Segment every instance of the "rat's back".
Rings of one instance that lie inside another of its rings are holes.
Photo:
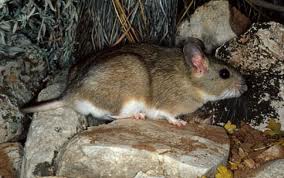
[[[70,85],[67,89],[64,99],[65,100],[74,107],[83,110],[89,106],[87,105],[94,105],[98,111],[97,113],[92,113],[97,117],[108,114],[111,115],[119,113],[125,103],[136,98],[145,102],[149,99],[150,89],[150,75],[146,65],[141,56],[134,53],[126,53],[119,50],[107,56],[98,56],[94,61],[88,68],[84,75],[79,75]],[[82,108],[77,106],[82,105]],[[83,112],[90,112],[88,111],[80,111]]]
[[[164,48],[153,45],[143,44],[132,44],[113,51],[96,56],[86,67],[84,75],[78,75],[68,88],[64,100],[76,110],[84,114],[91,114],[96,117],[102,117],[106,115],[124,117],[128,117],[140,112],[144,113],[148,113],[148,116],[155,117],[160,114],[157,107],[159,107],[161,103],[157,99],[165,100],[167,98],[160,98],[160,96],[167,96],[165,95],[159,95],[166,86],[162,79],[167,77],[165,75],[171,76],[175,75],[178,70],[175,66],[183,62],[183,56],[181,50],[172,48]]]

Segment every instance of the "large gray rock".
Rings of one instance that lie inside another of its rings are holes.
[[[87,131],[85,131],[73,138],[59,154],[56,161],[57,169],[57,175],[61,176],[81,178],[94,177],[144,177],[147,175],[150,177],[173,177],[177,178],[190,177],[195,177],[203,175],[211,176],[219,163],[226,163],[229,152],[229,140],[223,128],[215,127],[206,125],[188,125],[183,128],[178,128],[169,124],[165,121],[141,120],[130,120],[126,119],[117,121],[107,125],[103,125],[91,128]]]
[[[11,37],[11,43],[3,45],[0,43],[0,81],[0,94],[4,94],[7,95],[13,104],[21,106],[31,100],[33,97],[39,90],[42,86],[42,81],[47,75],[47,70],[46,59],[44,59],[44,51],[37,46],[33,44],[23,35],[15,35]]]
[[[18,106],[21,106],[31,100],[33,96],[37,93],[42,84],[42,80],[46,77],[47,72],[47,68],[45,59],[43,59],[44,53],[40,48],[33,44],[23,35],[12,35],[9,43],[5,44],[0,44],[0,114],[0,143],[8,141],[17,141],[25,137],[25,132],[23,132],[24,124],[28,120],[18,111]],[[5,23],[0,25],[1,26],[5,25]],[[10,28],[8,24],[7,29]]]
[[[256,170],[250,176],[250,178],[283,178],[284,174],[283,169],[284,171],[284,159],[280,159],[278,160],[272,161],[265,164]]]
[[[0,145],[0,177],[9,178],[14,178],[19,177],[20,170],[22,158],[22,148],[21,144],[17,143],[3,143],[1,144]]]
[[[284,42],[283,38],[284,34],[284,26],[278,23],[270,22],[269,23],[255,24],[244,34],[240,37],[230,41],[216,51],[217,57],[223,60],[227,63],[239,69],[245,78],[248,86],[248,91],[240,98],[245,102],[234,102],[239,105],[237,106],[232,102],[230,104],[224,103],[218,104],[217,109],[215,109],[215,114],[216,118],[228,117],[227,112],[233,112],[236,114],[231,118],[234,120],[238,120],[245,119],[251,122],[256,128],[263,129],[267,124],[267,120],[271,118],[279,119],[282,125],[284,125]],[[239,106],[241,106],[240,111],[236,111]],[[225,106],[227,109],[223,110]]]
[[[144,173],[141,171],[137,173],[134,178],[165,178],[165,176],[153,176],[151,175],[156,173],[152,171],[150,171],[146,172],[148,173]]]
[[[207,52],[211,52],[214,49],[220,46],[224,43],[233,38],[244,31],[248,27],[250,23],[249,19],[240,13],[237,9],[229,7],[229,2],[222,0],[218,0],[214,1],[211,1],[199,7],[195,10],[194,14],[192,14],[189,20],[187,19],[182,22],[177,28],[176,44],[178,45],[180,43],[188,37],[195,37],[200,39],[204,42]]]
[[[22,121],[24,117],[22,113],[18,110],[18,107],[13,104],[6,95],[1,95],[0,93],[0,143],[11,141],[15,141],[19,139],[22,133],[23,129],[23,123]]]
[[[68,108],[60,108],[44,112],[35,113],[28,133],[27,140],[25,144],[23,161],[21,173],[21,178],[32,178],[38,176],[46,176],[54,174],[54,166],[53,164],[58,152],[65,143],[77,133],[85,128],[85,118],[78,114],[74,111]],[[39,94],[39,101],[50,99],[59,96],[63,90],[66,84],[62,84],[57,83],[49,86],[45,89]]]

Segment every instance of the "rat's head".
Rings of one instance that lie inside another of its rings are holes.
[[[217,61],[216,59],[206,57],[202,50],[200,46],[195,43],[189,42],[184,46],[183,50],[186,63],[191,67],[191,79],[193,86],[204,101],[210,101],[223,99],[228,98],[238,97],[248,89],[241,75],[237,71],[230,67]]]

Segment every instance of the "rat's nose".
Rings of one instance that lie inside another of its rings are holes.
[[[244,80],[241,80],[240,85],[240,92],[243,93],[247,91],[248,89],[248,88]]]
[[[238,90],[240,93],[241,94],[242,94],[248,90],[248,88],[244,80],[241,80],[235,84],[235,86]]]
[[[247,91],[248,89],[248,88],[246,84],[242,84],[240,89],[241,91],[241,93],[243,93]]]

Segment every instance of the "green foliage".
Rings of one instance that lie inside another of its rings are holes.
[[[18,34],[24,35],[34,43],[36,44],[45,51],[47,59],[50,65],[51,69],[58,65],[63,66],[72,62],[72,53],[75,40],[76,25],[78,20],[78,15],[76,7],[77,1],[75,0],[57,0],[53,1],[49,0],[40,1],[32,0],[4,0],[0,5],[0,53],[8,56],[11,54],[6,51],[11,51],[11,47],[16,54],[23,51],[18,46],[18,41],[13,40]]]

